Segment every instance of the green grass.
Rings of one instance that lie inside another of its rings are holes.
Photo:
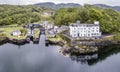
[[[6,35],[2,33],[0,33],[0,40],[4,40],[6,37]]]
[[[34,38],[39,38],[40,30],[35,30],[34,33]]]
[[[114,37],[115,40],[120,40],[120,33],[117,33]]]
[[[4,34],[5,34],[6,37],[13,39],[25,39],[26,37],[26,32],[24,28],[22,27],[10,27],[12,28],[8,27],[6,28],[0,28],[0,31]],[[18,38],[18,36],[11,36],[10,33],[15,30],[19,30],[22,31],[22,35]]]
[[[51,37],[48,35],[46,35],[49,40],[51,41],[58,42],[62,40],[59,35],[54,36],[56,37]]]
[[[50,37],[48,34],[47,37],[50,41],[56,42],[60,42],[60,41],[65,43],[65,45],[69,47],[71,42],[70,39],[60,34],[58,34],[54,37]]]

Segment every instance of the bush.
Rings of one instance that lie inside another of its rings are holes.
[[[21,32],[23,36],[25,36],[27,32],[28,31],[24,29],[20,29]]]

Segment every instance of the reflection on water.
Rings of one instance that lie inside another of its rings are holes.
[[[97,59],[98,58],[98,54],[94,54],[92,55],[84,55],[74,56],[70,56],[70,58],[74,61],[80,62],[82,64],[88,64],[88,60]]]
[[[20,45],[16,45],[10,44],[8,43],[0,46],[0,72],[119,72],[120,70],[120,53],[120,48],[112,49],[106,52],[104,52],[92,55],[86,55],[74,56],[66,57],[62,56],[59,52],[59,49],[62,47],[56,46],[51,45],[47,47],[45,45],[45,39],[44,35],[41,35],[40,42],[39,44],[33,44],[31,41],[30,44]]]
[[[85,55],[73,56],[75,55],[71,56],[70,55],[71,60],[75,61],[79,63],[84,64],[93,65],[104,60],[108,57],[112,56],[112,55],[120,53],[120,46],[116,46],[116,48],[113,48],[109,49],[106,51],[101,52],[97,54],[89,55]]]

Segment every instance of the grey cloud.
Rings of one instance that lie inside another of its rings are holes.
[[[83,5],[84,4],[97,4],[95,3],[103,4],[112,5],[110,6],[114,5],[119,6],[120,4],[120,0],[114,1],[116,0],[0,0],[0,4],[15,4],[16,5],[21,4],[19,5],[27,4],[31,4],[43,2],[48,2],[61,3],[78,3]]]

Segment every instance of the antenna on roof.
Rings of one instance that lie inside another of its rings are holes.
[[[80,20],[77,20],[77,24],[80,24]]]
[[[93,23],[98,25],[99,23],[99,21],[93,21],[95,22]]]

